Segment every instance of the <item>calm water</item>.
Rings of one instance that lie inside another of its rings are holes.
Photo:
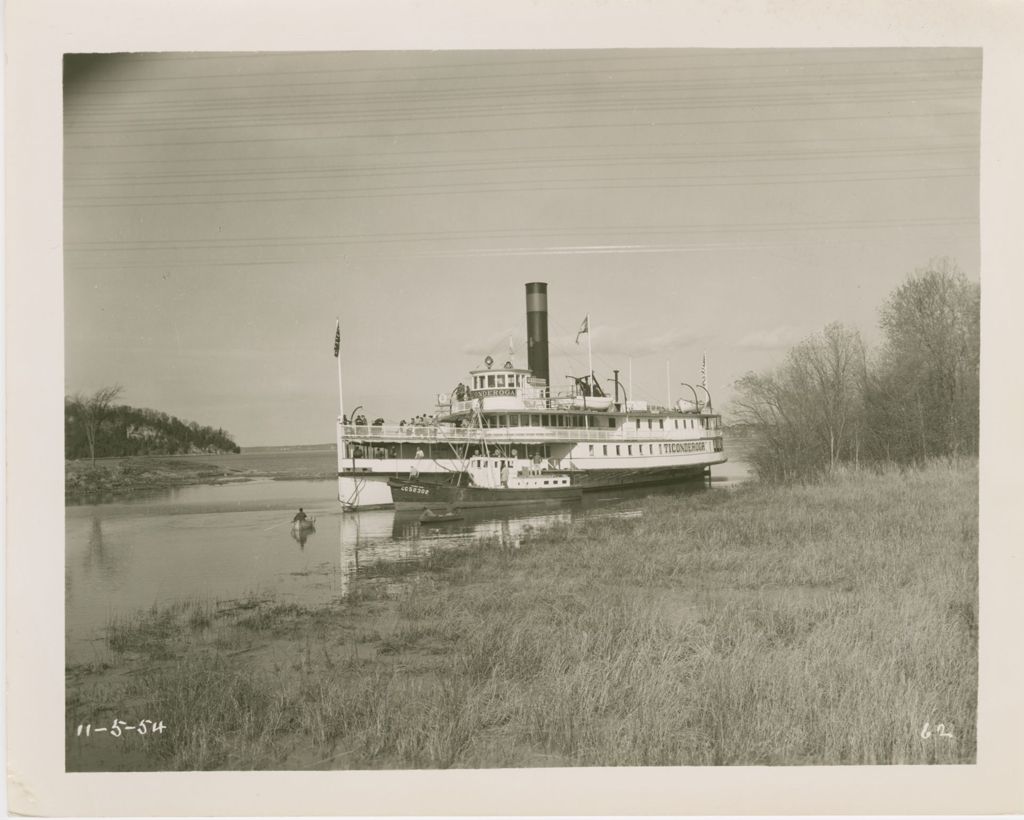
[[[452,548],[478,538],[492,536],[514,545],[526,532],[583,517],[639,515],[639,499],[650,491],[586,497],[582,505],[467,511],[464,521],[421,528],[416,514],[387,510],[342,514],[336,500],[336,481],[320,480],[257,480],[234,484],[178,488],[115,503],[67,506],[66,513],[66,647],[68,662],[88,662],[104,656],[103,629],[112,619],[152,607],[190,599],[224,601],[256,594],[273,594],[286,601],[313,605],[344,598],[360,579],[373,577],[389,565],[417,558],[434,549]],[[302,458],[290,452],[240,456],[249,468],[274,470],[282,464],[302,469]],[[747,478],[747,465],[731,456],[730,462],[715,469],[713,487],[727,487]],[[300,544],[291,534],[290,518],[299,505],[316,518],[316,529]],[[323,453],[306,453],[307,463],[319,462]],[[660,492],[687,492],[674,488]]]

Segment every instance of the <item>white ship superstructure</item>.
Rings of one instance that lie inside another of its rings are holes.
[[[468,385],[461,385],[451,394],[439,394],[431,423],[423,425],[352,424],[339,417],[337,428],[339,499],[348,509],[391,506],[388,478],[445,477],[468,470],[474,457],[500,458],[516,474],[539,468],[569,472],[585,492],[676,482],[708,476],[711,465],[725,462],[720,416],[711,411],[710,401],[679,402],[672,409],[626,398],[616,376],[613,395],[607,396],[592,373],[577,379],[566,393],[555,393],[548,383],[546,284],[527,284],[528,368],[518,368],[510,361],[499,367],[489,356],[481,368],[471,371]]]

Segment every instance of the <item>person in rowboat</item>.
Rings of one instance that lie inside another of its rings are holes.
[[[293,518],[293,523],[297,522],[301,523],[307,521],[307,516],[301,507],[298,512]]]

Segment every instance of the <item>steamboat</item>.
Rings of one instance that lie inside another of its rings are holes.
[[[604,389],[592,370],[584,377],[570,377],[571,384],[566,391],[555,391],[550,384],[546,283],[526,284],[528,367],[515,367],[511,359],[499,367],[490,356],[450,393],[437,394],[435,409],[425,424],[355,423],[340,415],[337,422],[338,498],[346,509],[391,507],[393,485],[421,478],[427,482],[456,484],[484,459],[498,459],[518,476],[548,472],[569,475],[572,485],[586,493],[707,479],[712,465],[725,462],[720,416],[713,412],[708,391],[702,383],[704,401],[692,387],[693,401],[681,399],[671,408],[631,399],[620,384],[616,370],[611,391]],[[589,315],[579,333],[589,333]]]

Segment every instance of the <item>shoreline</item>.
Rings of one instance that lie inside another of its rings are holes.
[[[976,740],[977,622],[977,463],[966,460],[901,471],[845,471],[823,483],[789,487],[750,484],[726,494],[646,498],[642,516],[537,530],[515,547],[491,538],[377,570],[375,577],[354,576],[346,599],[310,609],[272,598],[181,602],[108,625],[105,656],[66,669],[67,770],[480,768],[597,765],[779,765],[974,762]],[[144,717],[167,722],[161,736],[80,739],[76,726]],[[954,740],[923,742],[919,732],[925,721],[955,725]]]
[[[76,504],[129,498],[140,494],[183,486],[223,484],[270,478],[279,481],[333,479],[335,474],[312,468],[298,468],[275,470],[231,467],[203,460],[204,454],[181,456],[137,456],[98,460],[95,466],[87,460],[65,461],[65,504]],[[205,456],[217,460],[218,456]]]

